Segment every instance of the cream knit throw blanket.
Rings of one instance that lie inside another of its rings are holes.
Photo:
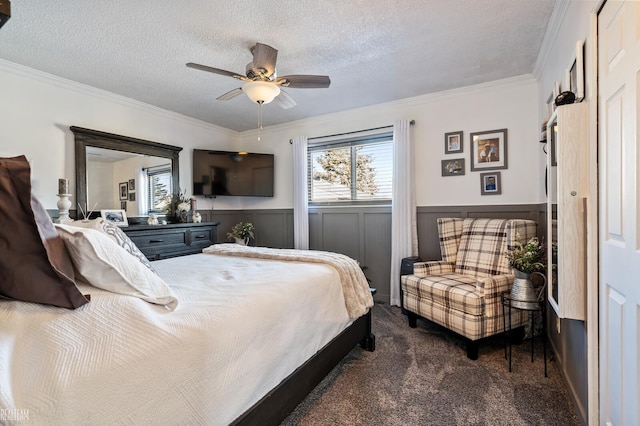
[[[310,251],[290,249],[277,249],[262,247],[253,247],[236,244],[216,244],[204,249],[204,253],[267,259],[320,263],[330,265],[338,272],[342,286],[346,309],[350,318],[357,318],[365,314],[369,308],[373,306],[373,301],[367,280],[357,262],[351,258],[341,254],[322,251]]]

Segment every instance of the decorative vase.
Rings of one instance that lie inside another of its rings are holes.
[[[181,223],[186,223],[187,221],[187,211],[183,210],[181,210],[178,215],[178,222]]]
[[[57,220],[56,218],[56,223],[63,224],[73,222],[69,215],[69,210],[71,206],[71,202],[69,198],[70,198],[71,194],[61,193],[56,195],[60,198],[57,203],[57,206],[59,210],[59,216]]]
[[[242,245],[248,245],[249,239],[248,237],[243,239],[243,238],[234,237],[235,241],[235,243]]]
[[[546,286],[546,279],[545,275],[539,272],[527,273],[514,269],[515,279],[511,291],[511,306],[520,309],[535,310],[539,308],[538,303],[538,296],[535,291],[532,280],[532,276],[535,274],[542,276]]]

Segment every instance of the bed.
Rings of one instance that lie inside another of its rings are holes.
[[[346,258],[346,267],[313,258],[308,251],[240,248],[230,244],[215,245],[205,253],[157,261],[148,266],[96,227],[49,226],[32,198],[33,216],[26,221],[37,227],[49,262],[63,248],[72,260],[75,277],[72,285],[80,296],[65,296],[79,307],[52,307],[49,301],[34,303],[15,300],[0,300],[0,414],[8,425],[13,418],[36,425],[101,424],[278,424],[358,342],[365,349],[374,350],[369,309],[373,302],[362,273],[353,260]],[[34,251],[0,262],[3,278],[0,295],[7,299],[17,298],[5,284],[15,277],[7,270]],[[17,223],[12,230],[0,230],[0,242],[20,231]],[[51,228],[55,230],[64,246],[55,245]],[[10,246],[11,254],[27,243]],[[352,279],[345,283],[345,267]],[[0,189],[6,190],[0,174]],[[354,291],[359,294],[354,305]],[[328,253],[325,257],[341,256]]]

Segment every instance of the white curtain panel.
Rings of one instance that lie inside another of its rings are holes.
[[[147,202],[148,196],[147,190],[148,184],[148,177],[146,172],[144,168],[139,168],[136,173],[136,200],[138,212],[137,211],[138,215],[144,215],[148,214],[149,207]]]
[[[308,207],[307,180],[307,150],[308,142],[307,137],[303,136],[293,138],[293,158],[294,166],[293,185],[294,195],[293,199],[294,205],[294,248],[302,250],[309,250],[309,230]]]
[[[398,120],[394,121],[393,142],[394,149],[393,156],[392,212],[392,235],[390,293],[390,304],[400,306],[400,271],[402,258],[418,255],[416,215],[415,188],[415,180],[413,156],[413,149],[411,141],[409,120]]]

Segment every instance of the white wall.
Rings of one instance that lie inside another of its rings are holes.
[[[575,57],[576,41],[581,40],[586,41],[585,52],[585,69],[585,83],[587,100],[594,99],[593,87],[589,87],[589,79],[593,70],[587,65],[591,63],[591,46],[588,38],[590,31],[590,13],[596,2],[590,0],[569,2],[562,16],[553,17],[562,21],[562,25],[558,26],[557,32],[546,35],[549,39],[541,52],[538,67],[540,68],[538,82],[538,90],[540,102],[538,104],[538,116],[541,123],[547,116],[547,110],[544,104],[548,96],[552,93],[555,82],[560,82],[561,91],[568,90],[568,86],[566,80],[566,71]]]
[[[585,41],[585,102],[596,102],[595,88],[590,84],[594,71],[592,66],[594,45],[591,33],[591,12],[595,6],[595,1],[590,0],[557,2],[536,66],[539,84],[538,122],[542,122],[548,114],[544,103],[553,89],[555,81],[559,82],[562,90],[568,90],[566,79],[566,71],[575,57],[576,43],[579,39]],[[547,331],[555,356],[576,406],[582,424],[598,424],[598,395],[597,371],[598,324],[596,319],[587,322],[563,319],[560,327],[556,327],[557,317],[552,309],[548,309],[549,326]],[[587,276],[587,317],[597,318],[597,289],[598,285],[597,258],[597,150],[595,138],[585,142],[584,149],[588,151],[589,160],[589,187],[592,195],[588,201],[587,234]],[[594,132],[596,120],[590,109],[590,132]]]
[[[299,121],[263,129],[259,143],[256,130],[240,134],[244,150],[275,153],[276,198],[263,200],[244,198],[242,208],[292,208],[292,148],[288,140],[297,135],[312,137],[328,135],[388,125],[398,118],[414,119],[417,124],[411,128],[415,146],[417,199],[418,206],[500,204],[520,204],[544,202],[544,175],[540,169],[544,157],[539,139],[537,82],[529,75],[501,81],[418,97]],[[502,195],[480,196],[480,172],[470,172],[469,133],[474,132],[508,128],[508,169],[500,171],[502,179]],[[444,132],[464,130],[464,153],[444,155]],[[466,158],[466,172],[465,176],[441,177],[441,159]],[[277,107],[267,105],[264,112],[266,122],[270,113],[277,114]]]
[[[239,149],[275,154],[275,198],[219,197],[215,199],[198,198],[198,208],[203,209],[237,209],[292,208],[292,150],[288,140],[297,135],[320,136],[392,124],[396,118],[415,119],[417,124],[412,128],[415,148],[418,205],[520,204],[542,202],[544,198],[541,147],[538,141],[538,101],[536,81],[531,75],[378,105],[265,128],[258,142],[257,131],[238,133],[20,66],[0,60],[0,78],[3,82],[3,95],[0,106],[3,128],[0,137],[0,156],[26,155],[32,163],[32,180],[35,195],[41,199],[46,208],[55,209],[57,178],[64,177],[70,178],[72,194],[75,192],[74,143],[69,127],[73,125],[184,147],[180,157],[180,185],[192,193],[191,154],[193,148]],[[470,172],[469,132],[508,128],[508,170],[502,170],[502,195],[481,196],[479,172]],[[464,130],[464,153],[444,155],[444,132]],[[466,176],[441,177],[441,160],[461,157],[466,158]],[[276,106],[265,108],[265,122],[271,112],[277,113]]]
[[[184,147],[180,157],[180,185],[191,193],[191,152],[193,148],[230,148],[237,145],[238,133],[167,111],[14,64],[0,59],[0,80],[2,84],[2,94],[0,100],[0,117],[2,121],[2,130],[0,134],[0,156],[5,157],[25,154],[31,163],[33,192],[48,209],[56,209],[57,179],[63,177],[70,178],[71,192],[75,195],[75,174],[74,139],[69,127],[77,126]],[[238,204],[231,202],[226,206],[232,208]],[[209,208],[204,204],[200,208]]]

